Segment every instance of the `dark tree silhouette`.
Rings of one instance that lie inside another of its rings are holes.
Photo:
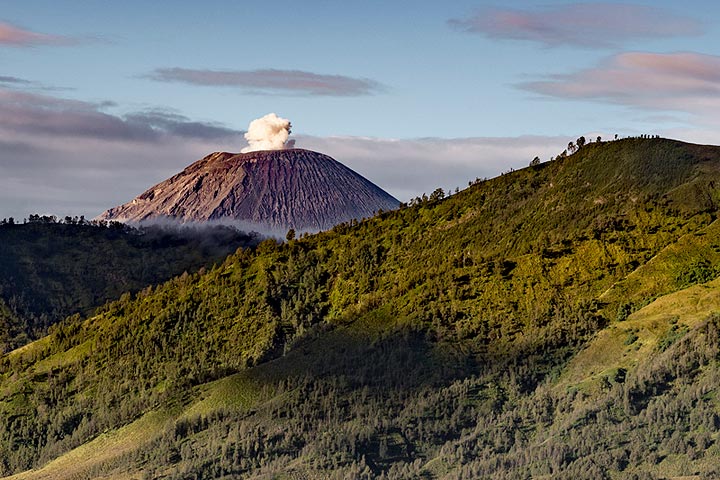
[[[432,201],[436,201],[441,200],[445,197],[445,193],[443,189],[441,188],[437,188],[430,196],[429,200]]]

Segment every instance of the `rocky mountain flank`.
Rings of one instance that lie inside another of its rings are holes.
[[[141,222],[168,219],[183,223],[212,221],[233,222],[267,231],[282,232],[292,228],[299,232],[325,230],[345,221],[369,217],[379,210],[389,210],[398,207],[399,201],[365,178],[327,155],[303,149],[270,150],[240,154],[216,152],[192,164],[176,175],[154,186],[130,202],[108,210],[100,215],[98,219],[131,222]]]

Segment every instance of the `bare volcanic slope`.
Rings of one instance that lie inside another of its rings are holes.
[[[287,149],[237,154],[222,152],[213,153],[194,163],[176,175],[154,186],[130,202],[106,211],[98,219],[140,222],[163,219],[170,219],[182,222],[226,221],[239,223],[277,232],[284,232],[291,228],[299,232],[324,230],[342,222],[369,217],[379,210],[389,210],[397,207],[400,203],[385,191],[352,170],[326,155],[303,149]]]

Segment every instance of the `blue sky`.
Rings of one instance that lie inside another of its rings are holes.
[[[715,143],[720,123],[715,114],[720,92],[720,6],[711,1],[607,3],[550,2],[310,1],[241,2],[37,1],[0,1],[0,216],[22,217],[34,212],[93,216],[132,197],[211,151],[243,149],[242,132],[251,120],[273,111],[293,122],[297,145],[331,154],[404,200],[432,189],[462,187],[470,180],[525,165],[536,154],[546,160],[579,135],[656,133],[693,142]]]

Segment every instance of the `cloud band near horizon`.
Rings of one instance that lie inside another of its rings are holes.
[[[11,216],[21,220],[30,214],[79,215],[92,218],[109,208],[125,203],[157,183],[174,175],[193,162],[215,151],[238,152],[243,144],[240,139],[212,140],[172,136],[163,137],[156,142],[113,141],[94,137],[79,138],[71,143],[60,137],[40,135],[7,136],[0,129],[0,218]],[[297,139],[299,147],[327,154],[364,176],[403,202],[442,187],[446,191],[465,188],[475,178],[493,177],[512,168],[525,167],[536,154],[545,160],[559,152],[568,141],[565,137],[466,138],[450,139],[433,138],[404,140],[358,137],[319,137],[299,135]]]
[[[81,215],[92,218],[104,210],[128,201],[152,185],[177,173],[191,163],[214,151],[239,152],[246,144],[241,132],[219,125],[194,121],[180,114],[160,109],[152,109],[120,116],[105,111],[109,106],[14,90],[0,88],[0,218],[11,216],[22,218],[30,214]],[[462,188],[477,177],[492,177],[507,169],[525,166],[536,155],[546,158],[559,152],[568,139],[561,137],[468,138],[450,139],[433,138],[400,140],[357,137],[321,137],[298,135],[298,146],[329,154],[403,201],[439,188],[448,189]]]

